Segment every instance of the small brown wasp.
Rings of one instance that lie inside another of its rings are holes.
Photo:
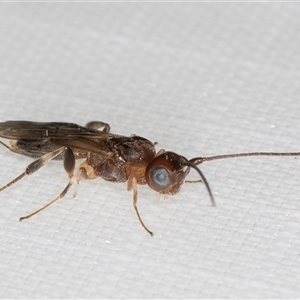
[[[229,154],[206,157],[197,157],[189,160],[184,157],[173,152],[162,150],[156,152],[155,144],[144,138],[134,135],[127,137],[110,133],[110,128],[109,124],[99,121],[90,122],[84,127],[71,123],[54,122],[46,123],[23,121],[0,122],[0,137],[10,139],[10,146],[0,141],[3,146],[14,152],[36,159],[27,166],[24,172],[1,188],[0,191],[12,185],[27,175],[33,174],[53,158],[63,160],[64,167],[69,177],[69,182],[65,188],[55,199],[28,215],[21,217],[20,220],[27,219],[43,210],[66,195],[71,186],[76,186],[79,181],[93,179],[99,177],[112,182],[127,182],[127,189],[133,191],[133,205],[139,220],[144,229],[151,235],[154,235],[147,227],[142,220],[137,207],[137,185],[147,184],[160,194],[170,195],[178,193],[187,176],[192,168],[197,171],[206,187],[210,197],[212,206],[216,205],[209,185],[203,174],[197,166],[204,162],[219,159],[253,156],[299,156],[300,152],[290,153],[266,152],[258,152]],[[82,158],[86,160],[79,165],[78,171],[74,173],[75,165],[75,160]],[[76,196],[76,189],[73,195]]]

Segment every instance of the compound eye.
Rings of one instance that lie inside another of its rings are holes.
[[[161,190],[167,188],[170,184],[171,180],[170,175],[166,169],[161,167],[157,167],[159,168],[154,168],[151,172],[151,176],[150,176],[154,187],[158,190]]]

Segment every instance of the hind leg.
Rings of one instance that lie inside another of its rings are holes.
[[[64,152],[66,149],[64,146],[46,154],[35,160],[26,167],[25,171],[8,183],[2,187],[0,188],[0,192],[17,182],[24,177],[28,175],[30,175],[37,171],[48,162]],[[5,145],[9,150],[10,148],[1,142],[4,146]]]
[[[45,205],[41,207],[33,212],[20,218],[19,220],[22,221],[23,219],[27,219],[35,215],[41,211],[45,209],[57,201],[62,198],[66,195],[70,188],[73,184],[77,184],[80,180],[85,179],[86,179],[87,175],[86,176],[86,171],[84,168],[80,168],[76,174],[72,176],[72,177],[67,185],[61,193],[55,198],[49,202]]]
[[[20,221],[24,220],[22,219],[27,219],[45,209],[58,200],[64,197],[73,185],[77,185],[79,181],[84,180],[90,180],[96,178],[91,167],[84,162],[82,163],[81,163],[77,172],[73,175],[72,175],[74,171],[74,166],[73,168],[69,166],[69,171],[65,168],[68,174],[69,174],[70,180],[69,182],[60,194],[55,198],[45,205],[31,213],[20,218]],[[67,149],[66,154],[64,160],[67,160],[72,161],[72,157],[73,153],[71,154],[70,154]],[[72,197],[76,197],[76,189],[75,192]],[[68,164],[73,166],[72,162]],[[64,162],[65,165],[69,163]]]

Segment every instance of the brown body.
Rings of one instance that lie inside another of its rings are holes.
[[[189,167],[185,165],[187,159],[174,153],[161,150],[157,155],[154,144],[146,139],[135,135],[127,137],[110,133],[110,127],[107,123],[99,122],[90,122],[84,127],[71,123],[54,122],[48,123],[43,123],[23,121],[8,121],[0,123],[0,137],[10,139],[10,147],[1,142],[4,146],[14,152],[35,158],[34,162],[30,164],[22,174],[3,187],[0,191],[13,184],[26,175],[31,175],[51,159],[63,159],[65,169],[69,175],[70,181],[64,191],[56,198],[45,206],[31,214],[20,219],[28,218],[45,208],[66,194],[69,188],[81,180],[87,180],[99,177],[107,181],[128,183],[128,190],[133,190],[133,203],[139,219],[143,227],[152,235],[142,221],[137,208],[137,184],[147,184],[152,188],[162,194],[173,194],[178,193],[183,182],[189,171]],[[86,158],[80,165],[78,170],[74,175],[75,161],[79,158]],[[102,127],[102,130],[97,130]]]
[[[211,199],[212,205],[215,205],[211,190],[204,176],[197,166],[203,162],[218,159],[253,156],[300,156],[299,152],[291,153],[257,152],[220,155],[208,157],[198,157],[188,160],[184,157],[173,152],[161,150],[157,154],[153,143],[146,139],[135,135],[127,137],[110,133],[110,126],[106,123],[99,121],[90,122],[84,127],[71,123],[54,122],[48,123],[21,121],[0,122],[0,137],[10,140],[10,146],[0,141],[1,144],[10,150],[19,154],[29,156],[35,159],[32,163],[27,166],[24,172],[4,186],[0,190],[1,191],[15,183],[25,176],[34,173],[49,161],[53,159],[63,160],[64,167],[69,176],[69,183],[60,195],[44,206],[30,214],[20,218],[22,220],[31,217],[64,196],[72,185],[76,185],[81,180],[87,180],[99,177],[112,182],[127,182],[127,189],[133,191],[133,205],[141,224],[149,234],[154,235],[145,225],[140,216],[137,206],[137,184],[147,184],[154,190],[161,194],[174,194],[178,193],[191,167],[197,171],[206,187]],[[79,158],[85,158],[84,162],[79,165],[78,171],[74,173],[75,161]]]
[[[94,177],[100,177],[107,181],[118,182],[126,182],[130,175],[134,173],[138,184],[146,184],[145,177],[145,170],[150,161],[155,157],[156,151],[153,143],[141,137],[136,136],[128,137],[120,136],[86,127],[82,127],[71,123],[36,123],[24,121],[7,121],[0,124],[0,136],[4,138],[11,139],[10,143],[11,145],[10,149],[14,152],[34,158],[39,158],[62,147],[68,147],[74,155],[75,159],[82,158],[86,158],[85,164],[93,169]],[[65,159],[63,152],[52,159]]]

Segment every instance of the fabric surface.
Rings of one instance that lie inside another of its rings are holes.
[[[300,151],[299,84],[300,66],[300,7],[298,3],[0,3],[0,104],[0,121],[10,120],[51,121],[71,122],[83,125],[92,120],[100,120],[110,124],[113,133],[124,135],[136,134],[158,143],[156,148],[170,150],[189,158],[230,153],[254,151]],[[1,276],[0,298],[261,298],[298,298],[300,294],[300,250],[299,157],[254,157],[211,161],[200,166],[210,185],[218,206],[211,207],[208,193],[202,183],[185,184],[180,193],[165,199],[146,186],[138,187],[138,204],[143,220],[154,233],[153,238],[140,226],[132,205],[132,195],[123,183],[109,183],[99,179],[79,183],[77,197],[72,199],[72,189],[64,198],[30,219],[19,222],[19,218],[47,203],[63,190],[69,180],[60,161],[52,161],[36,173],[1,192],[0,243]],[[21,173],[32,160],[10,152],[1,147],[1,181],[3,185]],[[196,171],[191,171],[189,180],[199,179]]]

